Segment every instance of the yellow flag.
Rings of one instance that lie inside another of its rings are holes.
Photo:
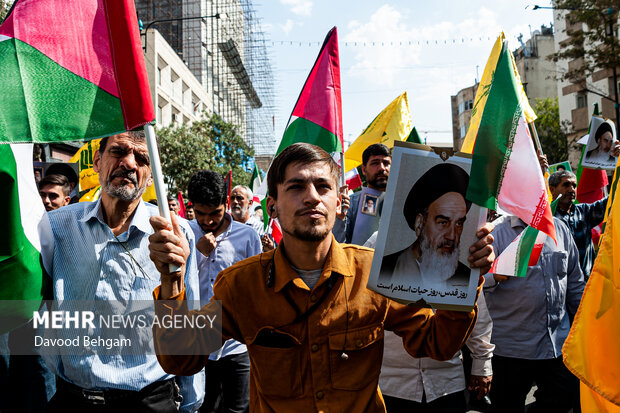
[[[564,363],[580,380],[588,388],[596,393],[596,395],[587,394],[582,406],[583,412],[617,412],[620,405],[620,349],[620,202],[613,202],[611,210],[598,254],[569,335],[563,347]]]
[[[473,153],[473,149],[482,117],[493,79],[496,68],[502,49],[505,38],[503,31],[498,37],[493,47],[490,55],[485,67],[482,78],[477,90],[468,131],[464,140],[461,150],[462,152]],[[512,53],[509,53],[512,65],[518,85],[519,97],[520,103],[527,121],[529,124],[537,118],[527,99]]]
[[[100,139],[95,139],[88,142],[79,149],[70,160],[71,163],[79,162],[79,187],[80,191],[88,190],[99,186],[98,174],[93,171],[93,163],[94,153],[99,149]]]
[[[362,152],[369,146],[376,143],[382,143],[392,149],[395,140],[402,141],[408,137],[412,129],[412,122],[408,104],[407,92],[405,91],[385,108],[370,124],[345,152],[345,171],[349,171],[354,168],[362,164]]]

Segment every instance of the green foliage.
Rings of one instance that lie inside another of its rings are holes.
[[[567,139],[568,125],[567,121],[560,123],[558,100],[557,98],[536,99],[534,110],[537,116],[535,124],[542,146],[543,152],[547,157],[549,164],[552,164],[568,160],[568,143]]]
[[[2,22],[6,16],[11,7],[14,2],[14,0],[0,0],[0,22]]]
[[[571,36],[568,40],[560,44],[560,50],[551,56],[554,61],[563,60],[573,60],[583,57],[583,65],[577,65],[573,70],[561,75],[563,79],[573,81],[585,81],[584,76],[601,69],[611,68],[620,66],[620,43],[618,37],[618,18],[619,14],[618,0],[554,0],[554,6],[566,19],[567,27],[566,32]],[[613,29],[613,35],[609,35],[610,22]]]
[[[249,163],[254,155],[253,149],[247,146],[237,131],[235,126],[222,120],[219,115],[212,115],[208,118],[198,121],[188,126],[162,128],[157,131],[164,179],[172,193],[180,190],[186,193],[187,185],[192,175],[198,170],[205,169],[216,171],[225,176],[232,169],[232,186],[240,184],[247,185],[251,176],[251,170],[248,172]]]

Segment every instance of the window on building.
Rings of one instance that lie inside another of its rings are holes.
[[[471,99],[465,102],[465,110],[472,110],[473,108],[473,99]]]
[[[161,85],[161,68],[158,67],[157,70],[157,84],[160,85]]]
[[[585,94],[577,94],[576,97],[576,108],[581,108],[586,107],[588,106],[587,99],[587,95]]]
[[[464,125],[460,127],[460,138],[464,138],[466,135],[466,128],[467,130],[466,125],[465,127]]]
[[[459,102],[458,109],[458,114],[461,114],[464,110],[464,104],[462,101],[460,104]]]

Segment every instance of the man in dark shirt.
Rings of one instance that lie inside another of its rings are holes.
[[[552,174],[549,178],[549,185],[554,201],[561,195],[554,215],[565,222],[569,228],[571,232],[579,252],[580,265],[586,280],[589,276],[593,265],[596,254],[592,239],[592,229],[598,225],[603,221],[605,211],[608,197],[602,199],[593,203],[587,204],[573,204],[576,198],[576,194],[577,180],[575,174],[569,171],[559,171]]]

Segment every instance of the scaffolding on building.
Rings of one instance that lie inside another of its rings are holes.
[[[252,0],[136,0],[137,13],[145,26],[155,20],[170,19],[179,19],[179,21],[157,23],[156,27],[188,67],[212,98],[212,107],[206,111],[218,114],[226,121],[235,124],[247,144],[254,148],[256,155],[273,154],[275,150],[275,81],[272,66],[271,42],[266,36]],[[205,15],[204,19],[186,20],[180,19]]]

